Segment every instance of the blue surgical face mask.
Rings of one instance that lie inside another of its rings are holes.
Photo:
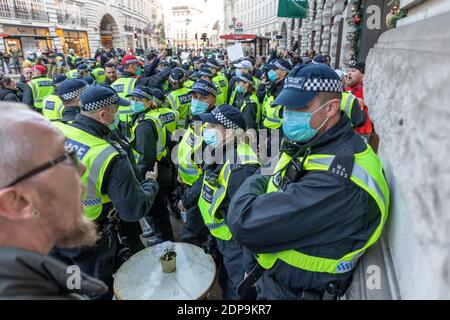
[[[242,87],[238,85],[236,87],[236,92],[239,93],[244,93],[245,91],[246,90]]]
[[[205,102],[197,99],[192,99],[191,106],[191,111],[192,115],[198,115],[206,112],[209,106],[208,103]]]
[[[217,131],[218,130],[205,128],[203,131],[202,136],[203,134],[203,138],[206,144],[212,146],[210,147],[216,148],[219,144],[219,142],[217,136]]]
[[[240,69],[236,69],[235,72],[236,77],[240,77],[242,74],[241,70]]]
[[[330,102],[327,102],[314,112],[313,113],[296,111],[285,108],[282,123],[283,127],[283,131],[286,136],[289,140],[301,143],[304,143],[309,141],[316,136],[318,131],[325,125],[329,118],[327,118],[319,128],[315,129],[311,128],[311,120],[312,116],[326,106]]]
[[[268,77],[270,81],[275,82],[277,80],[277,76],[275,71],[273,69],[268,72]]]
[[[131,101],[131,109],[132,109],[134,113],[138,113],[143,112],[146,108],[144,103],[140,101]]]
[[[109,124],[108,127],[111,131],[113,131],[117,129],[118,129],[119,123],[120,123],[119,112],[116,112],[114,116],[114,120],[113,123]],[[112,113],[109,113],[108,111],[108,113],[112,115]]]

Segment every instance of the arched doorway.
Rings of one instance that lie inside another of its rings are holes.
[[[100,24],[100,40],[102,46],[106,49],[110,49],[115,46],[116,47],[118,46],[117,43],[119,39],[116,39],[117,35],[119,31],[118,27],[114,19],[110,14],[107,14],[102,17]]]

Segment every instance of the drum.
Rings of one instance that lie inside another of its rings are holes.
[[[114,291],[116,299],[121,300],[195,300],[204,298],[210,289],[214,282],[216,271],[216,266],[214,260],[210,255],[206,255],[202,249],[194,245],[183,243],[174,243],[177,255],[176,260],[176,271],[172,273],[163,273],[159,259],[156,253],[156,246],[151,247],[143,250],[133,256],[126,262],[120,268],[115,275],[114,284]]]

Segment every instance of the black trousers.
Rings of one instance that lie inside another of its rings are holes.
[[[160,187],[159,191],[155,199],[155,201],[146,219],[149,224],[154,231],[156,235],[157,240],[161,242],[166,241],[174,241],[174,237],[169,212],[167,208],[169,187]]]

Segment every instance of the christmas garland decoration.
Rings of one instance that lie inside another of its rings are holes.
[[[363,9],[362,0],[355,0],[352,5],[352,16],[347,20],[351,32],[347,35],[347,39],[350,41],[351,47],[352,57],[351,55],[351,60],[358,60],[360,48],[360,40],[362,29],[362,21]]]
[[[390,0],[392,1],[388,2],[388,6],[392,6],[389,13],[386,17],[386,25],[388,29],[392,29],[395,28],[398,20],[403,18],[407,16],[407,10],[403,9],[399,9],[399,0]]]

